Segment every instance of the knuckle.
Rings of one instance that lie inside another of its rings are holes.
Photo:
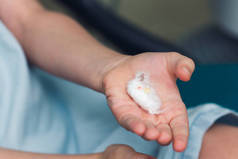
[[[169,53],[172,58],[175,57],[173,58],[178,57],[182,57],[180,58],[185,59],[184,61],[190,65],[194,67],[195,67],[195,65],[194,61],[190,58],[181,54],[177,52],[171,52]]]
[[[192,66],[195,67],[195,63],[194,62],[191,58],[187,57],[185,58],[187,58],[187,62]]]
[[[186,120],[184,116],[179,116],[175,118],[170,122],[170,126],[173,128],[182,129],[186,128],[185,129],[187,128],[187,124]]]
[[[114,154],[117,155],[124,154],[124,153],[129,151],[133,151],[134,150],[130,147],[126,145],[114,145]]]
[[[113,144],[115,145],[111,145],[106,148],[105,153],[106,151],[108,155],[111,156],[116,156],[122,153],[123,150],[121,150],[125,147],[123,145],[117,144]]]
[[[181,54],[177,52],[170,52],[169,54],[174,57],[181,56]]]
[[[118,146],[116,145],[111,145],[107,147],[106,150],[107,151],[109,151],[114,149]]]

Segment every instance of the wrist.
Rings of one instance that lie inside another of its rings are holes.
[[[105,77],[108,73],[116,67],[124,62],[129,58],[132,56],[120,54],[121,53],[114,53],[116,52],[112,53],[113,56],[107,60],[106,61],[103,68],[100,70],[98,74],[99,78],[98,77],[99,81],[99,90],[100,92],[104,92],[104,87],[103,85]]]

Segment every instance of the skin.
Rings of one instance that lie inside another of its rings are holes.
[[[180,152],[186,148],[188,137],[188,121],[186,109],[175,82],[178,78],[183,81],[189,81],[195,67],[194,62],[190,59],[177,53],[146,53],[135,56],[129,56],[123,55],[105,47],[98,42],[91,36],[78,24],[70,18],[61,14],[45,10],[36,0],[0,0],[0,18],[15,36],[22,46],[29,61],[44,70],[57,76],[77,83],[103,93],[107,96],[108,104],[119,123],[128,130],[133,132],[147,140],[155,140],[162,145],[166,145],[173,141],[174,150]],[[162,109],[167,110],[163,113],[158,115],[150,115],[139,107],[128,95],[126,91],[127,82],[132,79],[138,70],[150,73],[151,77],[151,81],[155,84],[155,88],[162,101]]]
[[[152,157],[145,154],[139,153],[137,152],[132,148],[128,146],[124,145],[111,145],[102,153],[93,154],[83,155],[58,155],[44,154],[25,152],[16,151],[12,150],[0,149],[0,158],[7,159],[156,159]]]
[[[26,152],[15,151],[13,150],[0,149],[0,158],[7,159],[43,159],[41,158],[48,159],[101,159],[102,154],[98,154],[82,155],[79,156],[75,155],[58,155],[42,154]]]
[[[126,145],[111,145],[113,146],[109,146],[104,153],[103,152],[102,158],[109,159],[156,159],[156,158],[149,156],[145,154],[134,152],[136,151],[132,148]]]
[[[213,159],[211,158],[218,159],[236,159],[238,155],[237,146],[238,148],[238,141],[237,143],[238,135],[238,128],[236,127],[231,126],[222,124],[216,124],[208,130],[204,137],[202,146],[200,154],[199,159]]]

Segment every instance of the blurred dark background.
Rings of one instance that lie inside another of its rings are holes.
[[[191,81],[187,83],[178,82],[184,101],[188,107],[194,106],[202,103],[211,102],[217,103],[232,109],[238,110],[237,103],[238,91],[238,41],[232,34],[228,33],[218,26],[214,19],[212,8],[216,7],[207,0],[181,0],[177,1],[159,0],[150,0],[148,1],[142,0],[54,0],[40,0],[47,8],[67,14],[79,21],[96,38],[106,45],[123,53],[132,54],[137,54],[146,51],[177,51],[194,59],[197,65],[197,68]],[[91,4],[97,2],[97,5]]]
[[[132,23],[136,24],[146,30],[154,34],[162,37],[170,41],[176,41],[180,37],[190,32],[192,32],[196,29],[211,23],[211,14],[208,5],[208,0],[196,0],[192,1],[188,0],[173,1],[163,0],[148,0],[150,1],[140,0],[96,0],[100,3],[110,8],[117,14],[122,17],[128,19]],[[59,4],[59,0],[41,0],[44,5],[51,9],[52,9],[69,13],[67,9],[63,5]],[[74,0],[79,1],[81,0]]]
[[[118,50],[123,53],[132,54],[149,51],[158,51],[162,52],[171,51],[176,51],[192,58],[199,64],[220,64],[235,63],[238,61],[237,50],[237,40],[218,27],[214,20],[213,11],[216,10],[216,3],[220,0],[197,0],[193,1],[185,0],[175,1],[159,0],[161,1],[153,0],[148,1],[140,0],[132,0],[128,1],[124,0],[40,0],[47,8],[68,14],[76,19],[82,24],[98,39],[108,46]],[[125,22],[126,24],[119,25],[117,25]]]

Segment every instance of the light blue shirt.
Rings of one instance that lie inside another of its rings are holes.
[[[135,135],[120,128],[109,109],[107,105],[104,95],[83,87],[52,76],[31,66],[27,63],[25,55],[20,45],[2,23],[0,23],[0,71],[1,75],[0,82],[0,146],[19,150],[48,153],[65,153],[69,154],[84,153],[90,153],[95,152],[97,148],[110,138],[114,133],[119,134],[122,130],[123,134],[115,138],[122,138],[125,134],[130,136],[130,139],[124,138],[129,141],[134,144],[138,144],[139,150],[144,152],[151,151],[147,146],[152,144],[143,140]]]

